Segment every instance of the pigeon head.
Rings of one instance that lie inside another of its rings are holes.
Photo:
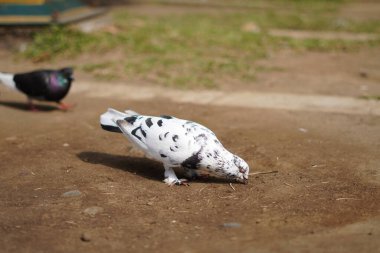
[[[224,149],[224,151],[214,152],[214,156],[212,160],[208,160],[209,164],[210,164],[208,168],[212,168],[210,175],[211,174],[220,178],[224,178],[232,180],[246,184],[248,183],[249,169],[249,165],[241,158],[235,155]]]
[[[229,171],[231,171],[236,181],[241,182],[247,184],[248,182],[249,167],[247,163],[242,159],[239,157],[235,155],[233,155],[233,164],[234,165],[230,166]]]
[[[68,79],[70,82],[74,80],[73,75],[73,69],[69,67],[65,68],[62,68],[60,71],[66,79]]]

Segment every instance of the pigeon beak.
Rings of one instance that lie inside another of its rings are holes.
[[[236,181],[244,184],[248,184],[248,178],[244,177],[243,178],[237,179],[236,180]]]
[[[247,174],[243,176],[243,182],[244,184],[248,184],[248,175]]]

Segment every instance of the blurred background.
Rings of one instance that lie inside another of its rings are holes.
[[[24,65],[14,66],[15,70],[27,69],[31,66],[59,65],[68,64],[73,65],[80,74],[97,80],[135,82],[179,88],[190,88],[213,89],[234,87],[265,89],[267,81],[263,80],[259,86],[257,81],[261,74],[284,72],[286,66],[266,65],[260,64],[260,60],[267,59],[285,52],[311,52],[315,53],[350,52],[379,47],[380,26],[378,1],[328,0],[315,1],[307,0],[275,0],[271,1],[249,0],[195,0],[107,1],[95,0],[79,1],[75,0],[67,1],[56,0],[44,1],[8,1],[2,1],[0,8],[0,31],[2,38],[0,45],[3,54],[12,59],[22,59]],[[358,89],[355,95],[366,95]],[[351,90],[351,96],[353,87],[344,87]]]

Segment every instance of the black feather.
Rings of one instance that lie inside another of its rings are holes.
[[[174,117],[166,115],[162,115],[159,117],[166,119],[171,119]]]
[[[122,133],[122,132],[119,128],[114,126],[104,125],[101,124],[102,129],[106,130],[107,131],[113,132]]]
[[[201,155],[200,157],[201,150],[200,150],[196,153],[195,153],[184,161],[181,164],[182,167],[190,169],[197,169],[199,168],[199,164],[201,160]]]
[[[149,128],[153,125],[152,120],[151,118],[147,118],[145,121],[146,124]]]
[[[124,118],[124,120],[133,125],[137,118],[137,116],[131,116]]]

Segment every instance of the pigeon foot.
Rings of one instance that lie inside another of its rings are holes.
[[[175,179],[167,178],[163,181],[169,186],[174,186],[172,185],[183,186],[190,186],[187,179]]]
[[[60,102],[58,108],[63,111],[67,111],[75,107],[75,105],[67,104],[61,102],[61,104]]]

